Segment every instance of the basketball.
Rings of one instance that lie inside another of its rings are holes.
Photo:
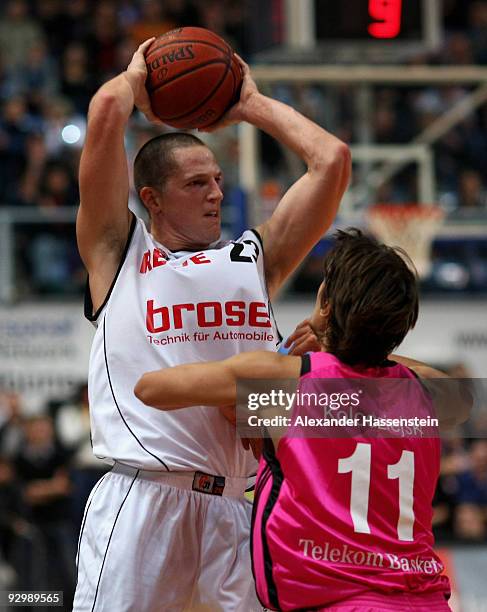
[[[173,127],[186,129],[207,127],[220,119],[230,106],[238,100],[242,79],[241,69],[230,45],[221,38],[207,29],[195,27],[183,27],[171,31],[155,39],[145,53],[148,74],[146,85],[150,98],[153,112],[165,123]]]

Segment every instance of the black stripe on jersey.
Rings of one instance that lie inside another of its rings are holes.
[[[91,612],[94,610],[102,574],[106,558],[110,544],[113,533],[121,511],[135,482],[139,473],[138,469],[123,500],[118,511],[113,525],[110,534],[105,552],[103,558],[99,574],[93,603],[92,607]]]
[[[273,563],[267,539],[266,526],[278,498],[284,477],[280,464],[275,454],[273,443],[271,439],[265,439],[264,444],[263,457],[270,469],[272,476],[272,486],[263,511],[261,521],[260,537],[262,538],[262,544],[264,559],[264,570],[269,600],[271,604],[275,609],[280,610],[277,588],[273,574]]]
[[[257,584],[254,560],[254,539],[255,535],[254,530],[256,526],[256,514],[258,506],[260,493],[271,475],[270,466],[266,464],[260,476],[259,485],[255,490],[252,507],[252,512],[250,532],[250,545],[251,567],[254,583]],[[264,608],[265,608],[265,604],[261,599],[258,592],[256,592],[257,597]]]
[[[430,400],[434,400],[434,396],[433,391],[429,386],[428,388],[427,379],[422,378],[411,368],[405,366],[407,370],[411,373],[421,386],[423,391],[425,392]],[[384,363],[384,367],[393,367],[399,365],[398,362],[391,360],[387,359]]]
[[[305,354],[301,356],[301,362],[300,377],[305,375],[311,372],[311,360],[310,355],[309,353],[305,353]]]
[[[262,238],[260,234],[256,229],[252,228],[249,230],[254,233],[256,236],[261,246],[263,252],[263,243]]]
[[[109,299],[126,258],[130,245],[135,229],[137,220],[136,216],[132,212],[132,219],[127,241],[124,248],[119,265],[114,278],[106,296],[102,304],[94,314],[93,311],[93,306],[90,289],[89,288],[89,275],[86,282],[84,300],[84,314],[87,319],[92,322],[96,321]]]
[[[278,327],[275,315],[274,315],[272,303],[270,299],[267,284],[267,280],[265,276],[265,265],[264,268],[264,274],[265,288],[267,296],[268,307],[276,329],[278,337],[278,342],[275,344],[278,346],[282,343],[283,337]],[[260,244],[264,260],[265,262],[265,253],[262,238],[259,232],[255,229],[251,227],[250,231],[255,234]]]
[[[106,315],[103,321],[103,332],[104,354],[107,375],[112,397],[118,412],[123,422],[128,430],[132,435],[140,446],[145,451],[154,458],[165,467],[166,471],[170,471],[168,467],[164,462],[164,461],[155,455],[145,447],[132,430],[129,426],[121,411],[115,396],[111,380],[108,364],[107,352],[106,347]]]

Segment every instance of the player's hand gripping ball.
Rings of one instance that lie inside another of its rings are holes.
[[[185,129],[204,128],[218,121],[232,105],[238,101],[242,82],[242,71],[231,47],[221,38],[207,29],[195,27],[183,27],[171,31],[155,39],[145,53],[148,74],[146,84],[153,112],[165,123],[173,127]]]

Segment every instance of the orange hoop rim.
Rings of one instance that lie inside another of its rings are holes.
[[[366,213],[372,217],[379,216],[390,219],[394,218],[411,219],[419,218],[424,219],[436,219],[441,220],[444,216],[444,212],[442,208],[435,204],[419,204],[415,203],[395,204],[381,203],[372,205],[368,209]]]

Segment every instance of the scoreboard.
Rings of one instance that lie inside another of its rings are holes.
[[[376,39],[399,39],[408,40],[421,38],[422,24],[421,0],[343,0],[338,2],[331,0],[315,0],[316,39],[323,41],[341,39],[371,40]]]
[[[371,41],[400,41],[409,42],[425,40],[429,27],[429,11],[436,0],[314,0],[314,19],[316,30],[316,42],[332,42],[343,40],[362,42]]]

